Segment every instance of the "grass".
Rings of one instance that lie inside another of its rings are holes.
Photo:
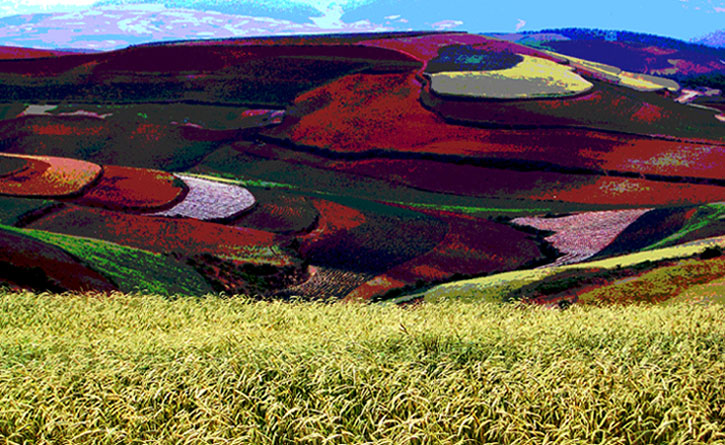
[[[61,248],[104,276],[112,280],[124,292],[142,291],[158,293],[163,295],[182,294],[202,295],[212,292],[212,288],[193,268],[171,257],[92,238],[78,237],[38,230],[20,229],[0,225],[1,229],[22,234]]]
[[[725,311],[719,306],[689,305],[574,308],[563,312],[509,305],[448,303],[405,309],[389,305],[254,302],[245,298],[169,299],[147,295],[80,296],[0,292],[0,436],[8,443],[230,443],[249,444],[323,443],[416,444],[515,443],[700,444],[725,442]]]
[[[701,285],[725,276],[725,259],[718,258],[707,261],[692,259],[679,261],[677,264],[657,267],[638,276],[620,282],[616,282],[590,290],[579,295],[579,303],[591,304],[630,303],[637,301],[657,303],[679,295],[694,286]]]

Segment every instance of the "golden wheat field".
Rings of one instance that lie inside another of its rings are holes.
[[[563,311],[509,304],[448,302],[412,306],[262,302],[244,298],[169,298],[147,295],[61,295],[0,292],[0,443],[144,444],[151,443],[323,444],[328,443],[409,444],[545,444],[709,444],[725,442],[725,307],[692,304],[576,307]]]

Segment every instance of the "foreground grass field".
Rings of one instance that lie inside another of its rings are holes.
[[[625,306],[554,311],[523,306],[454,302],[408,307],[344,304],[254,302],[243,298],[169,299],[143,295],[81,296],[0,292],[0,437],[4,443],[445,443],[531,443],[684,444],[725,443],[725,310],[719,305]]]

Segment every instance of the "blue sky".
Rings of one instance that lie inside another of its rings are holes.
[[[725,27],[725,0],[608,0],[604,1],[480,0],[0,0],[0,44],[43,47],[81,47],[107,49],[145,41],[187,38],[220,37],[295,33],[446,29],[473,32],[510,32],[562,27],[583,27],[644,32],[688,40]],[[184,29],[172,29],[180,22],[175,18],[178,11],[185,11]],[[8,16],[40,13],[54,14],[50,16],[19,19]],[[105,25],[99,18],[107,16],[116,17]],[[118,12],[127,12],[126,17],[119,17]],[[249,16],[264,19],[248,21]],[[162,22],[169,26],[150,26]],[[93,26],[83,26],[89,19]],[[64,26],[70,29],[64,36]]]

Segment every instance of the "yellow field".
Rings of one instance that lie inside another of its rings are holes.
[[[465,72],[442,72],[429,75],[431,83],[431,91],[441,95],[496,99],[525,99],[573,96],[587,91],[594,86],[574,72],[572,67],[544,59],[530,56],[522,55],[524,60],[514,67],[508,69],[500,70]]]
[[[409,309],[388,305],[258,302],[242,298],[166,298],[142,295],[82,296],[0,292],[0,442],[11,444],[171,444],[523,444],[725,444],[725,310],[715,305],[634,306],[602,308],[575,307],[563,312],[513,305],[452,303],[426,304]]]

